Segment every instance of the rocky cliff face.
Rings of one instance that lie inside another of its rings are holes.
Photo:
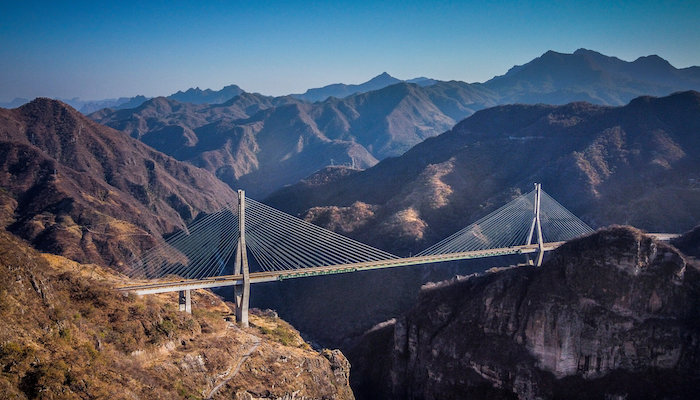
[[[384,341],[392,355],[385,362],[389,372],[387,385],[368,379],[359,379],[358,385],[369,398],[378,393],[400,399],[443,399],[479,396],[486,398],[694,398],[700,377],[700,267],[687,262],[684,255],[671,246],[656,241],[632,228],[614,227],[565,244],[541,268],[525,267],[423,287],[417,306],[394,323],[370,332],[363,343],[364,349]]]
[[[700,225],[682,235],[672,240],[671,243],[685,254],[685,255],[696,258],[700,258]]]

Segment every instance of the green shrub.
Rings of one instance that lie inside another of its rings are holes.
[[[174,322],[169,319],[163,319],[158,325],[158,330],[163,333],[166,337],[170,338],[174,333],[176,329],[176,326]]]

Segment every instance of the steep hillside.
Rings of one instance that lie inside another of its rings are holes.
[[[94,262],[119,268],[120,263],[152,241],[152,236],[170,232],[193,220],[201,211],[216,211],[236,196],[231,189],[207,172],[169,157],[118,131],[96,124],[62,102],[46,99],[37,99],[17,109],[0,111],[0,211],[3,227],[32,243],[36,248],[85,262]]]
[[[695,399],[700,378],[700,265],[688,264],[683,255],[669,245],[656,241],[629,227],[613,227],[568,243],[558,249],[541,268],[521,267],[474,277],[466,277],[424,287],[416,304],[408,313],[369,332],[357,349],[358,356],[390,353],[388,357],[375,358],[368,364],[356,364],[358,398],[408,399],[507,398],[527,399],[542,398],[588,399],[593,398],[652,398]]]
[[[700,217],[700,93],[684,92],[661,98],[641,97],[622,107],[603,107],[578,102],[564,106],[528,105],[501,106],[478,112],[448,132],[417,145],[401,157],[386,160],[368,170],[326,182],[322,179],[298,184],[275,193],[267,200],[270,204],[295,213],[305,214],[309,220],[316,221],[336,213],[338,218],[355,221],[351,228],[342,232],[388,250],[405,253],[418,251],[473,221],[521,192],[530,190],[532,182],[542,182],[544,189],[573,212],[595,227],[615,223],[633,224],[649,231],[682,232],[694,226]],[[372,208],[373,213],[352,213],[352,209]]]
[[[210,106],[179,103],[173,100],[158,98],[145,103],[136,110],[104,111],[91,115],[94,119],[141,139],[145,143],[180,160],[186,161],[210,171],[232,187],[247,189],[252,196],[262,196],[281,186],[295,182],[325,166],[337,163],[364,169],[378,162],[366,149],[349,138],[339,137],[329,137],[323,134],[309,113],[312,106],[288,97],[274,98],[253,94],[244,93],[223,104]]]
[[[121,294],[113,286],[122,282],[121,278],[95,265],[80,265],[59,256],[40,254],[4,231],[0,231],[0,328],[0,388],[3,398],[24,399],[47,398],[76,399],[112,398],[116,399],[287,398],[318,398],[353,399],[348,383],[349,366],[341,352],[326,350],[321,353],[311,350],[294,329],[271,313],[254,312],[251,316],[251,328],[243,330],[231,322],[232,315],[228,306],[206,290],[193,293],[193,315],[177,311],[176,293],[141,297]]]

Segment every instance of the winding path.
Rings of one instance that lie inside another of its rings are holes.
[[[208,400],[212,399],[212,398],[218,391],[222,387],[227,383],[234,377],[236,376],[245,361],[247,361],[251,354],[259,347],[261,340],[260,338],[254,335],[244,332],[245,333],[252,338],[252,345],[244,355],[242,356],[233,370],[229,371],[224,379],[210,391],[206,398]],[[234,323],[229,323],[229,328],[235,329],[243,332]]]

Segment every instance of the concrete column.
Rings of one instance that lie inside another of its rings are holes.
[[[527,264],[541,266],[544,253],[543,240],[540,217],[541,184],[535,182],[535,195],[533,211],[533,219],[530,226],[527,239],[525,244],[527,245],[532,244],[533,237],[536,232],[537,236],[537,241],[539,250],[536,257],[536,261],[534,262],[530,259],[529,255],[525,255]]]
[[[543,237],[542,233],[540,215],[541,193],[541,184],[537,183],[535,184],[536,192],[536,197],[535,216],[537,233],[537,237],[539,250],[537,256],[536,266],[541,266],[544,254]]]
[[[243,274],[243,283],[239,285],[234,285],[234,292],[236,304],[236,320],[244,327],[249,327],[248,315],[250,292],[250,284],[249,269],[247,255],[247,249],[245,239],[245,192],[239,189],[238,193],[239,239],[236,252],[234,270],[234,274]]]
[[[191,314],[191,291],[189,289],[185,290],[179,291],[179,311],[183,311]]]

